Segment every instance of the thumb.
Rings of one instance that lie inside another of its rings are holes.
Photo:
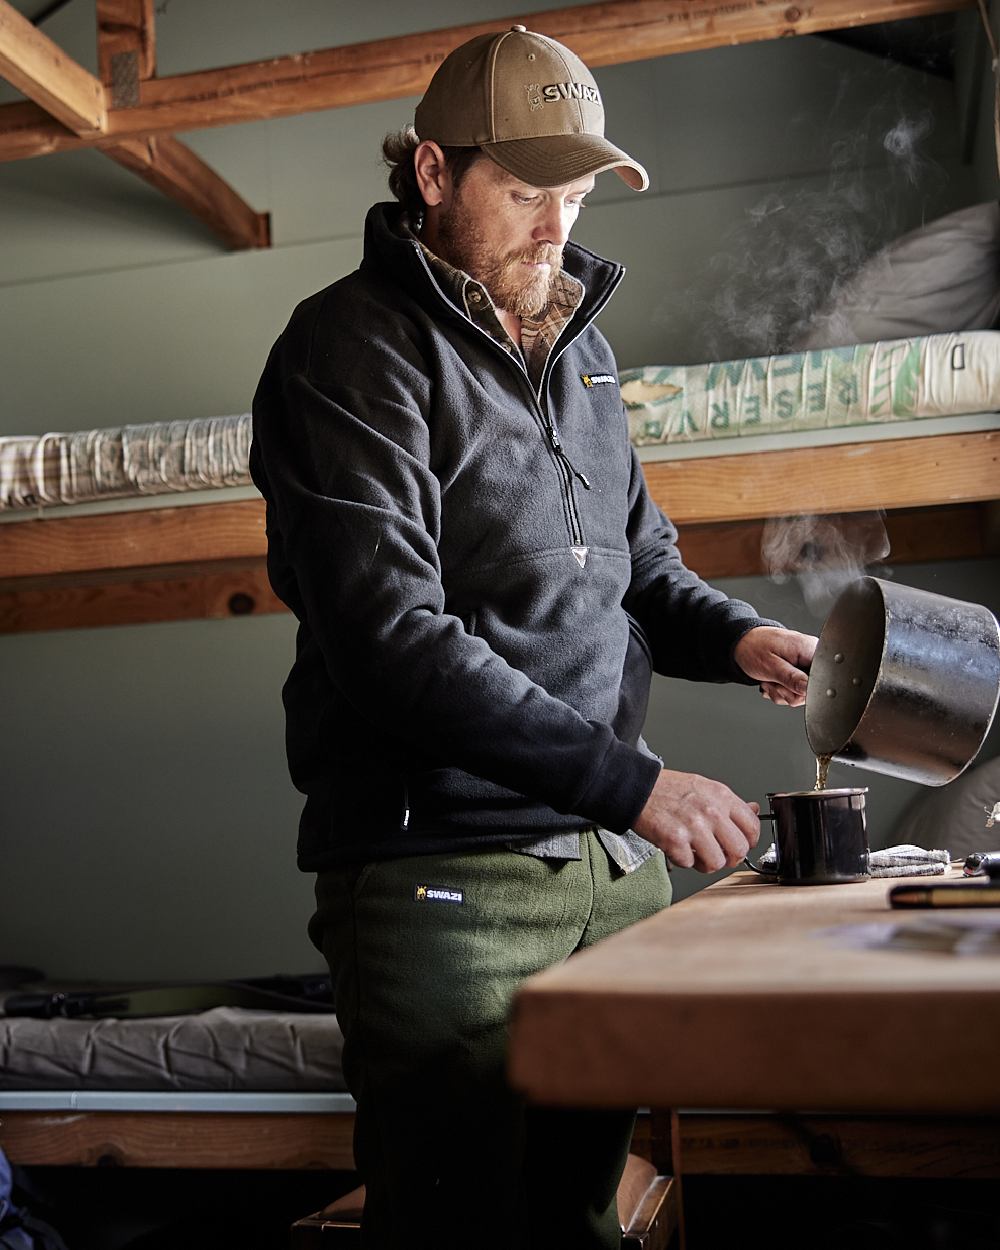
[[[805,694],[807,689],[808,677],[806,672],[785,660],[782,656],[775,654],[768,680],[781,684],[799,694]]]

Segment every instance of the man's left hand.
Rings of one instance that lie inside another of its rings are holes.
[[[738,641],[733,653],[734,659],[747,676],[759,682],[761,695],[775,704],[796,707],[804,704],[807,685],[807,675],[818,641],[816,637],[772,626],[762,626],[750,630]]]

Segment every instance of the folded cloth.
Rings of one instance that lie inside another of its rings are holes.
[[[910,844],[902,844],[879,851],[869,852],[869,869],[872,877],[916,876],[921,875],[939,875],[945,873],[951,862],[951,855],[947,850],[926,849]]]
[[[907,844],[903,844],[869,853],[869,870],[872,877],[939,875],[944,873],[951,864],[950,853],[944,850],[930,850]],[[764,867],[774,867],[777,862],[777,850],[773,842],[757,861]]]

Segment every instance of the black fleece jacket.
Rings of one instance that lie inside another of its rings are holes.
[[[552,352],[537,394],[523,368],[444,294],[416,241],[397,231],[395,206],[377,205],[369,213],[361,268],[301,304],[272,350],[254,400],[253,478],[267,501],[268,565],[272,585],[300,621],[295,660],[283,692],[291,779],[306,796],[299,837],[299,865],[310,871],[345,862],[510,841],[513,836],[599,826],[624,832],[643,808],[661,766],[639,740],[652,671],[701,681],[746,680],[730,656],[739,637],[762,622],[752,608],[709,587],[681,563],[672,526],[649,499],[628,435],[612,351],[592,322],[620,281],[624,270],[571,243],[565,250],[564,268],[584,284],[586,296]]]

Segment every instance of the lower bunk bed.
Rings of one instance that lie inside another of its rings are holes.
[[[354,1101],[346,1089],[341,1068],[342,1035],[333,1012],[281,1012],[224,1006],[189,1014],[135,1018],[47,1019],[0,1015],[0,1146],[14,1164],[53,1166],[114,1166],[160,1168],[277,1169],[352,1171],[354,1167],[352,1142]]]
[[[342,1037],[333,1014],[299,1016],[221,1008],[189,1016],[127,1020],[76,1021],[0,1018],[0,1147],[14,1165],[52,1167],[353,1172],[354,1100],[344,1087],[340,1063]],[[686,1176],[843,1176],[997,1179],[1000,1175],[994,1128],[989,1120],[769,1112],[721,1112],[682,1108],[640,1111],[631,1148],[636,1156],[654,1161],[660,1172]],[[142,1057],[157,1053],[167,1061],[143,1062]]]
[[[128,1018],[45,1018],[5,1015],[0,1002],[0,1147],[13,1164],[29,1167],[109,1167],[353,1172],[354,1099],[346,1089],[341,1063],[343,1038],[334,1012],[280,1012],[224,1006],[189,1014]],[[643,1113],[635,1133],[633,1150],[644,1159],[653,1155],[651,1122]]]
[[[204,1174],[214,1193],[223,1173],[315,1174],[321,1190],[340,1195],[323,1207],[299,1207],[287,1224],[291,1248],[357,1244],[365,1189],[354,1187],[354,1100],[345,1089],[341,1067],[342,1036],[334,1014],[259,1011],[226,1006],[184,1015],[139,1018],[47,1019],[0,1015],[0,1146],[10,1162],[37,1177],[39,1170],[65,1178],[67,1169],[119,1169]],[[736,1178],[842,1178],[978,1179],[995,1183],[998,1175],[993,1124],[966,1119],[793,1114],[786,1112],[724,1113],[684,1109],[640,1110],[618,1198],[624,1250],[665,1250],[683,1236],[682,1182],[704,1185],[730,1183]]]

